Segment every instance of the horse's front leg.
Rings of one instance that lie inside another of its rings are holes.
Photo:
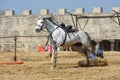
[[[53,53],[52,54],[52,60],[51,58],[52,65],[52,69],[55,69],[57,60],[57,48],[55,48]]]

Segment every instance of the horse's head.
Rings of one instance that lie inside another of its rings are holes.
[[[39,18],[37,22],[37,26],[35,27],[35,31],[37,32],[41,32],[39,31],[43,30],[44,26],[44,18]]]
[[[45,18],[46,19],[51,19],[51,16],[43,16],[45,17],[40,17],[37,22],[37,26],[35,27],[35,31],[38,32],[39,32],[46,28]]]

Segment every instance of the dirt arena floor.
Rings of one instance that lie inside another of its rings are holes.
[[[104,52],[105,58],[106,58],[108,62],[108,66],[100,66],[84,67],[80,67],[77,65],[78,61],[85,59],[85,57],[80,54],[79,54],[76,52],[68,52],[64,51],[66,52],[60,52],[58,53],[57,64],[57,68],[55,69],[51,69],[51,65],[50,60],[51,60],[48,56],[49,54],[45,52],[41,52],[33,53],[34,52],[26,53],[17,53],[17,60],[18,62],[21,61],[24,63],[22,64],[2,64],[5,62],[13,62],[13,57],[14,53],[0,53],[0,80],[120,80],[120,52]]]

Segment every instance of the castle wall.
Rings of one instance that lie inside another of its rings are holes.
[[[66,14],[67,10],[65,9],[58,9],[58,10],[53,16],[55,20],[58,24],[63,23],[64,23],[67,25],[73,25],[75,29],[76,28],[80,28],[89,33],[91,39],[97,42],[99,42],[103,40],[107,40],[112,41],[110,40],[120,39],[120,25],[118,25],[118,19],[117,17],[107,18],[106,17],[100,18],[80,18],[78,22],[79,22],[80,26],[74,26],[71,16],[68,14]],[[30,10],[24,10],[22,13],[22,15],[15,15],[15,12],[13,11],[7,11],[6,10],[5,15],[0,15],[0,37],[13,36],[17,35],[18,36],[38,36],[42,35],[43,36],[47,36],[48,33],[46,32],[36,33],[34,29],[39,16],[44,16],[49,14],[49,10],[43,9],[44,10],[40,10],[40,13],[36,15],[31,13],[33,12]],[[20,51],[37,51],[37,47],[41,44],[45,44],[46,40],[46,37],[19,37],[17,40],[17,50]],[[101,7],[98,7],[93,9],[93,12],[89,13],[85,13],[83,8],[79,8],[75,9],[72,13],[78,15],[78,16],[82,15],[87,16],[110,16],[114,14],[114,12],[105,13]],[[7,39],[9,38],[0,38],[0,51],[13,51],[14,42],[13,38]],[[113,7],[112,10],[116,10],[114,11],[120,12],[120,7]],[[74,18],[73,16],[74,20],[76,20],[75,16]],[[75,22],[76,24],[76,21]]]

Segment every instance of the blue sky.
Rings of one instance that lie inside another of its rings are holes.
[[[111,12],[111,8],[114,7],[120,7],[120,0],[0,0],[0,10],[14,10],[16,14],[21,14],[23,10],[27,9],[32,10],[33,15],[34,14],[38,14],[41,9],[49,9],[50,11],[50,13],[54,13],[56,12],[58,8],[66,8],[67,10],[67,11],[71,12],[76,8],[84,8],[85,10],[85,12],[92,12],[92,9],[95,7],[103,7],[103,11],[106,12]]]

